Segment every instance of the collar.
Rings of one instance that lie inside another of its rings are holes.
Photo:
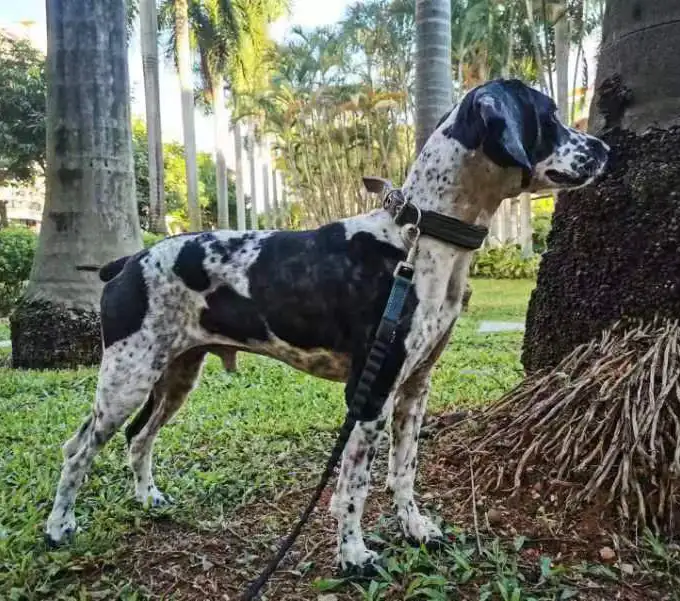
[[[417,227],[422,235],[426,235],[447,243],[461,247],[467,250],[475,250],[481,247],[485,238],[488,234],[488,228],[478,225],[466,223],[456,218],[447,216],[438,212],[420,209],[415,205],[407,201],[399,188],[385,188],[383,199],[383,205],[393,218],[397,225],[411,224]]]

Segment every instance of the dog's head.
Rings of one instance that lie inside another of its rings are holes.
[[[488,82],[468,92],[455,110],[444,116],[436,129],[447,138],[456,140],[468,150],[481,150],[492,163],[502,168],[516,168],[522,171],[521,186],[525,190],[578,188],[590,183],[605,169],[609,147],[599,139],[563,124],[557,116],[557,107],[551,98],[517,80],[500,80]]]

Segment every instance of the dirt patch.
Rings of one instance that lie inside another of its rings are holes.
[[[256,577],[307,501],[312,489],[306,488],[254,503],[240,509],[231,519],[203,530],[169,521],[157,520],[149,522],[147,531],[130,537],[112,562],[98,565],[86,576],[93,580],[112,569],[146,589],[152,598],[212,601],[237,600],[252,579]],[[479,496],[473,512],[470,478],[452,477],[466,460],[464,452],[452,453],[449,438],[435,435],[423,443],[419,489],[422,509],[443,518],[445,522],[488,542],[497,537],[510,544],[521,535],[527,538],[519,560],[534,565],[543,554],[564,565],[600,560],[599,552],[604,546],[617,547],[602,516],[596,509],[566,518],[558,511],[549,494],[530,486],[521,495],[507,496],[503,491]],[[322,593],[313,585],[316,578],[340,578],[335,563],[335,523],[328,510],[333,483],[326,490],[309,524],[264,590],[263,601],[317,601]],[[392,522],[379,516],[390,516],[390,500],[384,489],[384,451],[373,472],[375,476],[363,521],[366,535],[376,532],[385,539],[400,539]],[[659,592],[645,585],[590,581],[577,598],[593,601],[617,599],[628,601],[664,598]],[[478,599],[480,582],[472,581],[457,590],[461,599]],[[359,594],[351,585],[332,592],[336,601],[359,599]],[[385,595],[387,599],[404,599],[404,591],[396,586]],[[617,560],[622,561],[626,558],[617,550]]]

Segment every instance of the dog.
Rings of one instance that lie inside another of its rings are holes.
[[[343,219],[309,231],[216,231],[176,235],[136,254],[113,261],[99,271],[105,283],[100,303],[103,351],[93,411],[63,449],[64,461],[53,507],[44,529],[48,543],[58,544],[75,531],[74,500],[96,453],[139,408],[126,430],[137,500],[157,506],[168,502],[152,477],[152,448],[159,429],[173,417],[197,381],[207,352],[219,355],[229,369],[234,366],[237,350],[269,356],[316,376],[346,383],[346,398],[351,399],[392,285],[395,266],[406,258],[407,244],[390,211],[379,208],[367,214]],[[468,224],[487,225],[502,200],[525,191],[580,188],[592,182],[605,169],[609,148],[603,141],[561,123],[553,100],[519,81],[497,79],[471,90],[441,119],[409,171],[401,192],[406,201],[419,208],[454,217]],[[443,533],[431,518],[421,513],[414,497],[419,433],[426,407],[433,367],[448,341],[462,304],[472,251],[423,235],[418,243],[414,261],[415,273],[405,312],[375,386],[387,399],[378,415],[357,421],[346,445],[330,509],[337,522],[337,559],[342,569],[360,569],[374,563],[378,555],[365,544],[360,522],[369,488],[370,470],[380,439],[387,428],[390,435],[387,483],[393,494],[394,510],[405,535],[418,543],[439,539]]]

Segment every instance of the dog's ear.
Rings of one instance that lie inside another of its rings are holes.
[[[377,194],[381,194],[387,190],[391,190],[393,187],[392,183],[388,180],[383,178],[371,176],[363,176],[363,182],[365,187],[368,192]]]
[[[510,106],[489,94],[479,94],[475,100],[476,107],[480,118],[484,125],[484,131],[482,145],[485,152],[493,162],[502,166],[511,166],[520,167],[531,172],[533,168],[523,141],[521,116],[512,113]]]

